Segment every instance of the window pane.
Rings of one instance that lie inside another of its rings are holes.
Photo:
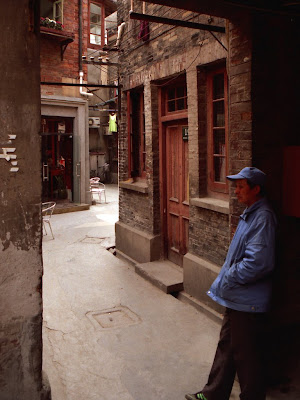
[[[225,129],[217,129],[219,130],[214,130],[214,136],[213,140],[214,154],[225,155],[226,150],[225,143]]]
[[[185,88],[183,87],[178,87],[177,90],[177,97],[183,97],[185,96],[185,92],[184,94],[185,90],[184,90]]]
[[[101,6],[91,3],[90,4],[90,43],[98,45],[101,45]]]
[[[178,99],[177,102],[177,110],[181,110],[185,109],[185,103],[184,98],[180,98],[182,99]]]
[[[90,3],[90,13],[93,14],[97,14],[101,16],[101,6],[97,5],[93,3]]]
[[[175,88],[171,88],[173,89],[168,89],[168,99],[171,100],[171,99],[175,99]]]
[[[223,74],[218,74],[213,77],[213,98],[214,100],[222,98],[224,98],[224,74],[222,73]]]
[[[90,31],[91,34],[100,35],[101,35],[101,28],[100,26],[91,24]]]
[[[226,181],[226,167],[225,162],[226,164],[225,157],[214,157],[214,181],[217,182],[225,183]]]
[[[90,37],[90,43],[94,44],[101,45],[101,36],[99,36],[91,34]]]
[[[175,100],[171,100],[173,101],[169,101],[168,104],[168,111],[171,112],[176,110],[175,107]]]
[[[216,127],[221,127],[225,126],[225,120],[224,105],[224,101],[213,102],[213,126]]]

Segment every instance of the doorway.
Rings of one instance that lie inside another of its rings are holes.
[[[184,120],[175,124],[169,124],[165,128],[165,156],[166,162],[165,171],[166,185],[165,183],[166,227],[165,231],[166,237],[167,258],[175,264],[182,266],[183,262],[183,257],[188,251],[189,210],[189,176],[188,153],[188,132],[187,121]]]
[[[48,116],[41,119],[42,125],[41,129],[42,141],[42,201],[70,202],[74,201],[74,188],[73,169],[74,159],[73,155],[74,151],[73,138],[73,118],[66,118],[50,117]]]

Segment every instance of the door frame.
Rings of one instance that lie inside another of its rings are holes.
[[[73,130],[74,134],[73,139],[73,145],[75,145],[76,140],[78,145],[77,151],[78,161],[77,171],[78,173],[78,195],[77,202],[90,204],[91,200],[90,196],[89,181],[90,172],[89,163],[89,149],[88,145],[89,141],[88,110],[88,105],[87,100],[76,98],[56,96],[56,97],[41,95],[41,115],[47,116],[70,117],[74,118]],[[74,146],[73,148],[73,156],[75,156],[74,151]],[[76,197],[72,199],[76,202]],[[75,161],[73,157],[73,162]],[[75,186],[74,179],[73,182]]]
[[[158,96],[159,100],[158,104],[159,118],[159,155],[160,153],[159,162],[159,175],[160,197],[161,240],[162,255],[164,259],[168,259],[168,236],[167,213],[167,176],[166,153],[166,127],[169,125],[173,125],[181,120],[186,122],[182,125],[188,125],[188,111],[186,110],[174,113],[167,115],[162,115],[164,108],[164,97],[162,93],[162,89],[160,87]]]

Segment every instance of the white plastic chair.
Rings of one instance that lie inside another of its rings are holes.
[[[98,195],[100,203],[101,203],[101,198],[102,194],[104,195],[105,203],[107,202],[106,199],[106,195],[105,186],[104,184],[100,182],[100,177],[90,178],[90,189],[93,199],[93,195]]]
[[[46,203],[42,203],[42,211],[43,225],[43,229],[45,233],[46,236],[47,234],[46,225],[47,223],[49,227],[51,232],[52,237],[54,240],[54,237],[50,221],[52,215],[56,204],[55,202],[44,202]]]

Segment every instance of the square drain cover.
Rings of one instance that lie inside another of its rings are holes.
[[[136,324],[140,322],[140,318],[133,312],[128,308],[124,306],[119,306],[109,309],[100,311],[90,312],[86,314],[89,319],[96,328],[99,328],[99,326],[104,329],[110,329],[132,325]]]

